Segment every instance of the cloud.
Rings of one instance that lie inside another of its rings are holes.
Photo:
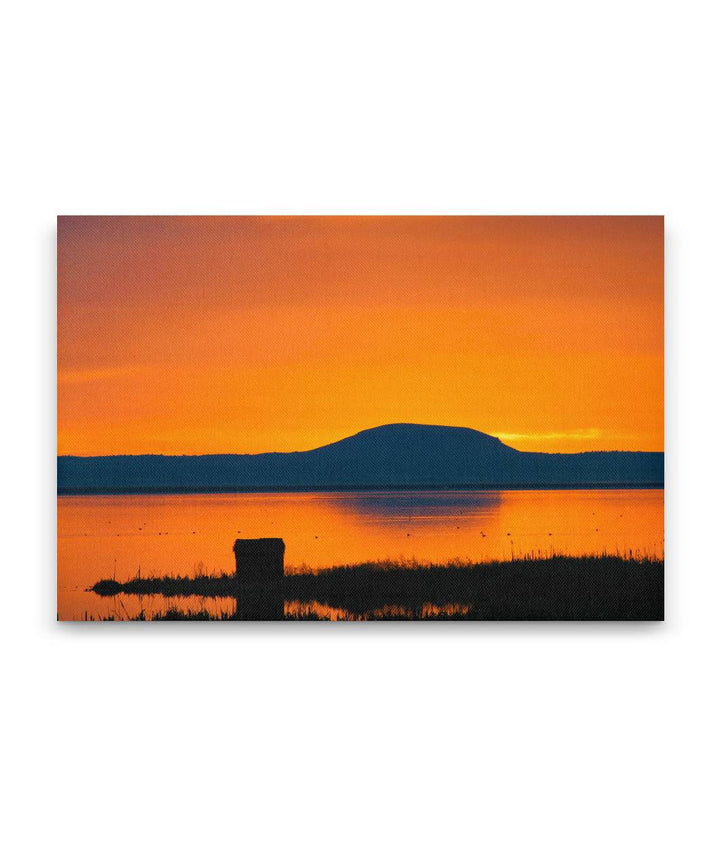
[[[552,441],[556,440],[575,441],[582,441],[590,439],[600,439],[605,433],[597,428],[590,428],[584,429],[580,428],[569,431],[560,431],[541,433],[526,433],[490,432],[504,441],[510,442],[515,441]]]
[[[58,369],[58,384],[76,384],[134,376],[139,373],[148,371],[152,366],[133,364],[110,366],[99,368]]]

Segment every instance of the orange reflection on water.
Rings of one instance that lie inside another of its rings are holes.
[[[169,612],[203,614],[218,620],[229,620],[236,611],[236,600],[232,598],[216,598],[193,596],[175,596],[168,598],[161,595],[132,595],[122,594],[102,599],[98,608],[99,597],[83,592],[76,592],[76,596],[93,597],[92,608],[88,608],[85,613],[71,616],[83,620],[111,620],[115,621],[140,620],[154,620],[161,616],[166,616]]]
[[[65,497],[58,498],[58,614],[61,619],[81,619],[85,617],[133,617],[143,608],[153,610],[168,604],[161,598],[106,598],[85,591],[100,579],[114,577],[121,582],[139,574],[149,576],[233,572],[232,544],[236,538],[282,537],[286,545],[286,573],[375,560],[413,559],[423,562],[447,562],[452,559],[485,561],[523,555],[623,553],[663,556],[663,490],[522,490],[514,491],[375,491],[371,492]],[[189,598],[176,600],[178,608],[232,613],[235,603]]]
[[[336,621],[349,620],[353,620],[355,616],[347,610],[335,607],[316,601],[300,602],[302,601],[286,601],[284,605],[284,614],[286,618],[299,619],[307,618],[312,619]]]
[[[311,619],[337,621],[347,621],[416,618],[424,619],[435,618],[441,615],[448,618],[467,614],[470,608],[470,604],[454,604],[450,603],[441,605],[430,603],[423,604],[419,610],[414,611],[402,605],[391,604],[362,614],[358,614],[345,609],[335,607],[316,601],[303,602],[295,600],[285,602],[284,613],[286,618],[299,619]]]

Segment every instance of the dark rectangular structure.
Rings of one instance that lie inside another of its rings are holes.
[[[284,616],[284,602],[282,586],[284,575],[284,541],[279,538],[264,538],[260,539],[237,539],[233,547],[236,563],[236,577],[238,584],[237,607],[237,619],[242,620],[282,620]]]
[[[260,539],[237,539],[233,546],[236,562],[236,574],[241,577],[243,582],[257,582],[281,579],[284,575],[284,556],[285,548],[284,541],[279,538],[264,538]]]

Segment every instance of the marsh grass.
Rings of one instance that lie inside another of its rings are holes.
[[[425,563],[410,561],[388,561],[336,566],[318,571],[287,574],[282,581],[286,620],[319,620],[326,618],[353,620],[662,620],[664,613],[664,561],[655,557],[605,554],[574,557],[557,555],[539,557],[531,555],[509,561]],[[137,577],[122,583],[108,579],[97,582],[91,590],[102,596],[131,595],[161,595],[166,598],[196,596],[205,598],[238,597],[238,580],[233,574],[209,575],[202,573],[192,577]],[[204,609],[184,611],[171,604],[167,610],[150,615],[142,611],[134,620],[232,620],[238,615]]]

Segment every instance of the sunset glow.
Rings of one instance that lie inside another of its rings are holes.
[[[58,453],[82,455],[285,451],[309,449],[386,422],[413,422],[465,426],[494,434],[517,449],[560,452],[608,449],[663,450],[663,221],[661,217],[306,217],[302,218],[60,217],[58,223]]]

